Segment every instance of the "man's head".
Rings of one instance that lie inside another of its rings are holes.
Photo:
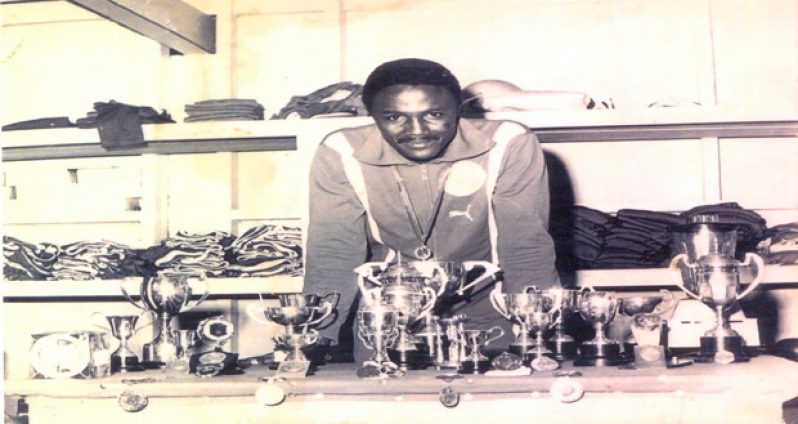
[[[382,64],[371,73],[363,88],[363,102],[372,116],[386,141],[403,156],[414,161],[425,162],[440,156],[456,135],[461,93],[459,82],[449,70],[437,63],[420,59],[402,59]]]

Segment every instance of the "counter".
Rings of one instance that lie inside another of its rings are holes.
[[[116,424],[152,422],[279,423],[283,422],[394,423],[428,422],[433,418],[456,424],[493,422],[600,423],[782,423],[782,403],[798,395],[798,363],[762,354],[749,362],[726,365],[702,364],[663,370],[644,369],[626,370],[615,367],[571,367],[568,363],[559,371],[534,373],[529,376],[504,376],[466,375],[461,378],[447,378],[434,370],[411,371],[403,377],[387,380],[364,380],[356,377],[354,364],[332,364],[320,367],[315,374],[304,379],[263,382],[260,377],[273,375],[265,367],[250,367],[241,375],[206,378],[155,371],[121,374],[95,380],[10,380],[5,382],[5,395],[24,397],[29,407],[29,424],[69,422],[112,422]],[[126,390],[147,396],[148,404],[141,412],[124,412],[116,398]],[[584,389],[584,395],[575,402],[564,402],[549,391],[564,380]],[[268,407],[255,394],[269,385],[286,393],[285,401]],[[452,407],[445,407],[439,399],[442,390],[448,388],[459,396],[459,403]],[[561,371],[579,371],[581,376],[558,376]]]

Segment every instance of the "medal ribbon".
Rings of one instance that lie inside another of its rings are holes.
[[[445,184],[451,172],[451,168],[446,169],[440,181],[439,187],[433,204],[433,208],[426,227],[422,227],[421,223],[413,205],[406,186],[395,165],[391,169],[398,188],[401,199],[409,220],[414,231],[421,244],[414,252],[419,259],[428,259],[432,256],[432,252],[427,245],[428,241],[436,222],[437,217],[439,214],[443,198]]]

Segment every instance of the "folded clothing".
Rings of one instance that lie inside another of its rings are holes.
[[[253,99],[213,99],[200,101],[192,104],[186,105],[184,109],[188,116],[183,121],[188,122],[231,120],[264,120],[264,110],[263,106]]]

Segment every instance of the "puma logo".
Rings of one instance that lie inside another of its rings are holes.
[[[449,211],[449,217],[452,218],[459,216],[463,216],[469,220],[469,221],[474,222],[473,218],[470,214],[470,209],[472,205],[470,204],[469,203],[465,211],[459,211],[455,210]]]

